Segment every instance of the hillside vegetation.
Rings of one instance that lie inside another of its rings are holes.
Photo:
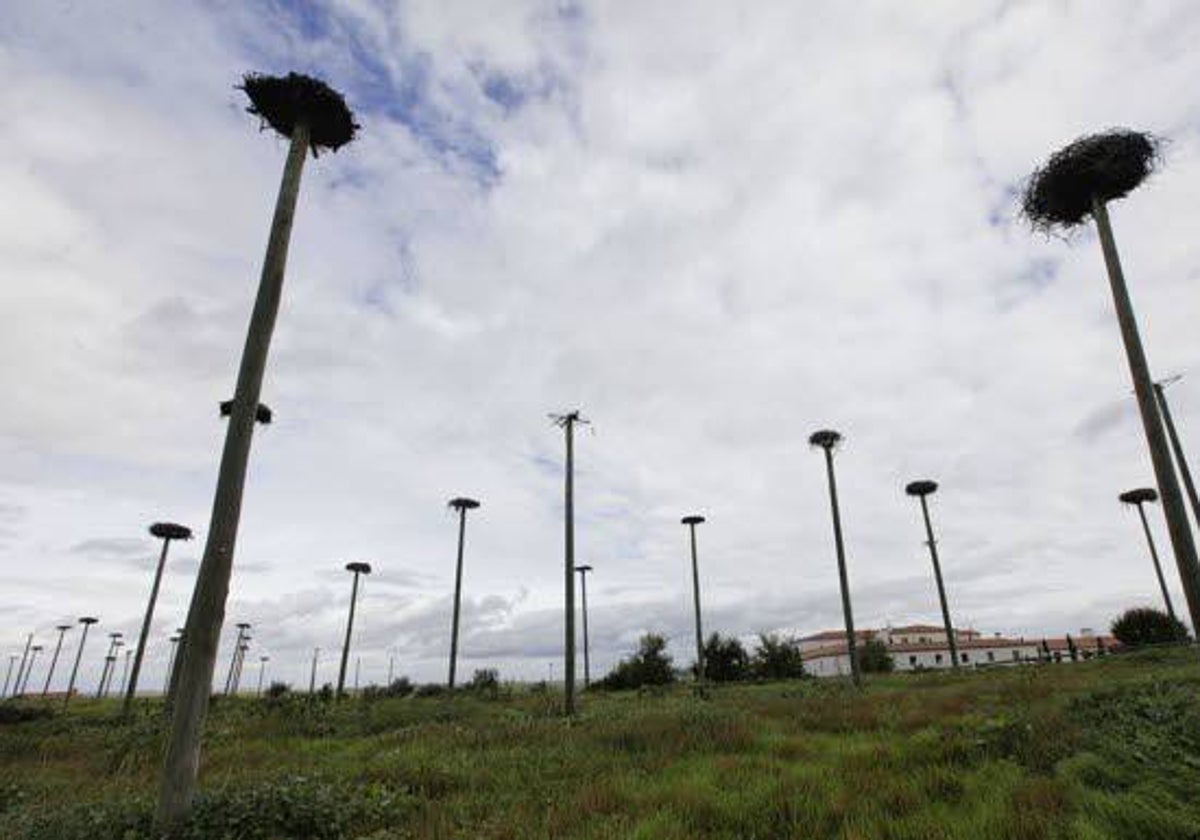
[[[503,690],[499,696],[414,697],[315,703],[298,696],[217,701],[208,725],[202,779],[204,795],[184,836],[196,838],[609,838],[627,840],[837,838],[1010,840],[1200,838],[1200,664],[1194,651],[1175,649],[1077,663],[949,674],[899,674],[873,678],[862,696],[835,682],[809,680],[718,688],[701,700],[680,686],[661,694],[587,694],[576,719],[564,720],[553,695]],[[157,709],[145,708],[133,723],[115,722],[116,704],[82,700],[65,715],[18,721],[10,703],[0,725],[0,837],[48,840],[137,840],[154,836],[149,821],[160,759],[161,723]]]

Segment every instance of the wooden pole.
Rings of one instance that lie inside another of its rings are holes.
[[[833,446],[824,446],[826,463],[839,575],[840,586],[852,679],[855,687],[861,688],[862,682],[857,654],[857,645],[851,603],[836,481],[833,463]]]
[[[97,623],[97,619],[90,617],[83,617],[78,620],[83,626],[81,637],[64,700],[64,708],[69,704],[74,688],[84,648],[91,624]]]
[[[929,514],[926,495],[919,496],[936,583],[945,632],[947,636],[953,667],[957,671],[960,667],[960,661],[955,633],[951,619],[941,571],[938,552]]]
[[[1148,364],[1139,333],[1133,307],[1126,284],[1105,202],[1094,196],[1092,203],[1092,215],[1098,231],[1118,319],[1164,513],[1185,595],[1194,632],[1200,633],[1200,565],[1197,561],[1197,553],[1168,446]]]
[[[565,523],[565,593],[564,650],[564,711],[567,716],[575,713],[575,673],[574,586],[574,516],[573,493],[573,431],[578,413],[566,414],[564,426],[566,451],[564,519]]]
[[[1167,612],[1173,621],[1178,621],[1161,566],[1160,561],[1144,509],[1144,503],[1138,501],[1136,505],[1162,594]]]
[[[350,649],[360,573],[356,569],[353,573],[352,596],[350,601],[349,614],[339,671],[336,693],[336,697],[340,698],[344,696],[344,691],[349,651]]]
[[[125,691],[122,711],[122,715],[127,717],[130,712],[138,683],[142,663],[155,607],[171,539],[165,537],[156,569],[148,602],[133,661],[132,669]]]
[[[459,527],[452,625],[452,630],[448,682],[448,687],[452,690],[455,686],[456,664],[458,644],[463,563],[466,511],[466,507],[459,507]]]
[[[70,625],[60,625],[55,628],[59,631],[59,634],[43,688],[42,696],[46,697],[48,693],[51,682],[61,650],[63,643],[65,632],[70,629]]]
[[[202,734],[212,687],[212,679],[228,592],[249,455],[269,349],[280,302],[290,236],[304,163],[309,147],[309,126],[301,120],[294,126],[275,211],[258,291],[244,348],[219,473],[205,549],[186,623],[186,642],[182,648],[179,682],[172,706],[172,717],[156,814],[158,824],[170,827],[190,810],[198,772]]]
[[[1162,383],[1155,382],[1154,387],[1166,429],[1185,490],[1188,496],[1197,525],[1200,525],[1200,499],[1174,423]]]

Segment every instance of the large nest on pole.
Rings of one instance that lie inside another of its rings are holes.
[[[1022,198],[1022,214],[1034,229],[1072,228],[1082,223],[1092,210],[1094,196],[1105,202],[1125,196],[1145,180],[1156,168],[1160,159],[1161,140],[1149,134],[1122,129],[1114,129],[1103,133],[1082,137],[1053,154],[1044,166],[1035,171],[1027,182]]]
[[[187,527],[176,523],[164,522],[159,522],[151,525],[149,529],[150,534],[156,538],[172,540],[190,540],[192,537],[192,531]]]
[[[701,524],[706,521],[705,517],[700,515],[691,515],[681,518],[681,524],[692,525]]]
[[[937,482],[930,480],[917,480],[907,484],[904,491],[911,496],[925,496],[934,493],[938,488]]]
[[[825,429],[813,433],[809,438],[809,442],[810,446],[826,449],[831,449],[837,446],[840,442],[842,438],[839,432],[833,430]]]
[[[350,562],[345,565],[345,569],[352,572],[364,574],[370,574],[372,570],[371,564],[364,562]]]
[[[285,76],[271,76],[252,73],[245,75],[240,87],[252,102],[246,111],[259,117],[264,128],[269,126],[281,135],[290,138],[297,123],[306,122],[310,132],[309,144],[315,157],[322,148],[336,150],[353,140],[359,128],[342,95],[320,80],[309,76],[292,72]]]
[[[452,499],[448,503],[448,507],[458,510],[468,509],[475,509],[480,507],[480,501],[466,497],[457,497]]]
[[[1138,505],[1144,503],[1152,503],[1158,501],[1158,494],[1154,488],[1139,488],[1121,493],[1118,498],[1122,503]]]

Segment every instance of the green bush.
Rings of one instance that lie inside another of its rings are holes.
[[[621,661],[612,671],[596,684],[599,688],[611,690],[625,690],[672,683],[675,678],[672,659],[665,651],[666,641],[662,635],[650,633],[645,635],[639,640],[638,649],[632,656]]]
[[[704,644],[703,650],[705,677],[714,682],[734,682],[748,679],[751,674],[750,665],[750,657],[741,643],[736,637],[722,637],[716,633],[712,633]]]
[[[894,662],[883,641],[873,638],[866,641],[857,651],[860,668],[865,673],[890,673],[894,668]]]
[[[1130,608],[1113,621],[1111,628],[1112,635],[1125,645],[1132,647],[1155,644],[1165,644],[1186,641],[1188,637],[1186,628],[1181,622],[1164,612],[1149,607]]]
[[[752,671],[757,678],[767,680],[778,680],[799,678],[805,675],[800,645],[799,641],[793,637],[780,637],[775,634],[760,634],[758,646],[754,653],[751,665]]]

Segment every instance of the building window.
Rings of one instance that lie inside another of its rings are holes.
[[[995,660],[994,652],[988,650],[987,654],[987,658],[989,662],[994,662]]]
[[[969,661],[969,657],[967,653],[963,653],[962,655],[961,653],[961,660],[964,664],[965,663]]]
[[[910,655],[909,662],[911,666],[917,666],[917,655]]]
[[[943,660],[943,658],[942,654],[938,653],[939,654],[935,654],[935,661],[937,664],[941,664]]]

